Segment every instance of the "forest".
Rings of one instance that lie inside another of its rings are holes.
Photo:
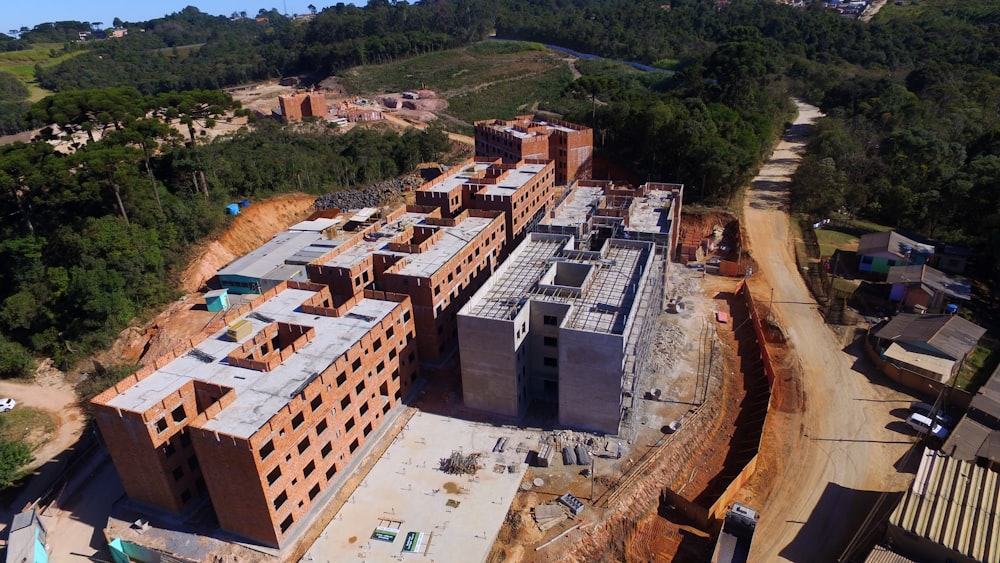
[[[578,61],[579,78],[538,108],[594,127],[597,150],[638,178],[686,183],[688,199],[728,205],[751,178],[791,116],[790,95],[818,104],[826,114],[795,179],[794,206],[817,218],[836,211],[973,247],[985,258],[979,266],[989,277],[1000,262],[1000,9],[985,1],[941,4],[926,0],[920,9],[866,23],[841,18],[820,9],[738,0],[723,6],[704,0],[672,0],[666,3],[588,0],[459,0],[413,3],[372,0],[364,7],[337,4],[304,21],[262,9],[260,18],[209,16],[192,7],[140,25],[147,31],[112,40],[76,43],[72,39],[81,23],[43,24],[0,39],[0,51],[45,41],[63,45],[54,54],[74,52],[72,60],[34,69],[39,84],[54,94],[31,105],[18,82],[0,73],[0,130],[45,126],[43,138],[79,132],[89,139],[68,155],[56,152],[44,142],[0,146],[0,300],[0,377],[23,374],[41,354],[67,366],[110,341],[134,316],[175,297],[171,281],[193,241],[222,227],[221,203],[299,189],[315,193],[360,186],[407,171],[419,161],[436,159],[449,145],[440,129],[402,134],[365,130],[339,135],[317,129],[294,131],[265,120],[228,138],[209,142],[194,137],[195,124],[208,124],[241,111],[219,87],[290,75],[319,79],[357,65],[381,64],[496,37],[553,44],[611,58],[646,63],[661,70],[647,73],[602,61]],[[182,135],[166,124],[181,123]]]
[[[34,355],[42,354],[65,366],[108,344],[130,320],[151,307],[177,298],[173,275],[185,265],[191,244],[225,225],[224,203],[296,190],[319,195],[335,189],[364,186],[409,171],[420,162],[440,158],[450,144],[440,129],[398,133],[361,129],[333,136],[322,129],[293,131],[267,119],[224,140],[202,143],[167,124],[199,123],[203,125],[237,106],[227,93],[193,90],[145,97],[132,88],[76,90],[48,97],[32,106],[33,117],[55,124],[60,132],[75,131],[98,137],[66,155],[45,142],[17,143],[0,146],[0,212],[6,219],[0,226],[0,377],[20,376],[31,369]]]

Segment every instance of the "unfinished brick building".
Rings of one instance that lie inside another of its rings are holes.
[[[475,122],[475,148],[477,156],[503,159],[507,161],[534,160],[552,160],[555,164],[555,184],[566,185],[577,179],[590,178],[592,169],[593,147],[593,130],[588,127],[560,120],[528,115],[521,115],[512,120],[490,119]]]
[[[307,266],[310,281],[327,285],[335,299],[345,298],[366,287],[407,295],[411,298],[415,319],[420,360],[428,364],[435,364],[449,356],[457,343],[456,315],[458,310],[492,273],[506,244],[506,224],[500,212],[473,209],[461,212],[453,217],[442,217],[439,208],[407,206],[399,208],[386,216],[385,220],[371,224]]]
[[[522,160],[508,163],[498,158],[477,157],[453,168],[451,172],[438,177],[420,187],[415,194],[417,205],[441,208],[442,215],[452,217],[464,210],[502,211],[505,215],[508,250],[542,219],[553,204],[554,162],[547,160]]]
[[[314,502],[329,489],[356,452],[385,419],[415,378],[418,364],[412,306],[408,296],[367,290],[337,304],[325,286],[287,281],[228,314],[198,336],[94,398],[95,417],[127,494],[133,499],[177,514],[207,495],[222,528],[263,545],[280,547]]]
[[[324,94],[320,92],[304,92],[295,94],[281,95],[278,98],[281,112],[287,122],[301,122],[303,117],[316,117],[326,119],[328,112],[328,108]]]

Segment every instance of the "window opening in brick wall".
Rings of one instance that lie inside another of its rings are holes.
[[[171,415],[174,421],[179,423],[183,421],[186,417],[185,411],[183,405],[181,405],[172,411]]]
[[[300,455],[307,450],[310,444],[310,441],[308,437],[306,437],[302,441],[301,440],[297,446],[297,448]]]
[[[273,504],[275,509],[279,509],[288,499],[287,492],[283,491],[274,499]]]
[[[267,480],[269,485],[273,485],[281,476],[281,471],[280,466],[274,468],[267,476]]]
[[[274,452],[274,441],[268,440],[264,445],[260,447],[260,459],[264,460],[265,459]]]

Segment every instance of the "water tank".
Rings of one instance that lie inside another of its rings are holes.
[[[947,304],[946,309],[947,313],[953,315],[957,313],[958,309],[959,309],[957,305],[953,304]]]

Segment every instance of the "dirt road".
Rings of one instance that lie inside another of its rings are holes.
[[[76,396],[72,387],[63,382],[57,385],[50,384],[24,383],[9,381],[0,381],[0,396],[14,398],[20,406],[28,406],[51,412],[56,419],[57,426],[56,433],[50,440],[33,452],[35,460],[27,467],[34,470],[76,442],[83,428],[84,420],[82,413],[76,402]]]
[[[898,491],[906,487],[907,477],[893,467],[906,453],[914,438],[896,431],[899,419],[889,412],[905,406],[908,397],[881,385],[882,380],[859,371],[868,365],[853,351],[844,351],[838,339],[817,313],[816,306],[796,268],[789,228],[788,201],[788,181],[802,154],[811,124],[820,116],[817,108],[798,102],[799,115],[752,186],[745,201],[744,216],[750,249],[759,267],[749,282],[758,303],[767,303],[773,287],[773,312],[786,334],[798,361],[805,406],[802,413],[775,413],[783,429],[775,445],[776,459],[764,464],[776,469],[770,477],[770,490],[756,500],[762,514],[751,555],[751,561],[833,561],[841,554],[880,491]]]
[[[423,130],[427,127],[427,123],[407,121],[390,113],[384,114],[385,120],[398,126],[407,128],[411,127],[419,130]],[[470,146],[475,146],[475,140],[471,137],[451,132],[446,133],[450,140]]]

